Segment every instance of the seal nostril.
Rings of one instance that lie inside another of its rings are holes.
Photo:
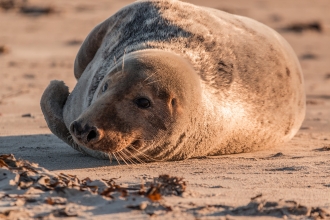
[[[96,138],[97,136],[97,132],[95,130],[91,130],[88,135],[87,137],[87,141],[90,142],[91,140]]]

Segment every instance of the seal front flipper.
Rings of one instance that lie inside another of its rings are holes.
[[[45,90],[41,98],[40,105],[46,121],[49,128],[52,132],[54,134],[59,138],[76,150],[80,151],[80,152],[84,153],[86,152],[82,149],[70,138],[71,136],[64,122],[63,117],[63,108],[69,95],[69,88],[65,85],[63,81],[54,80],[53,79]]]

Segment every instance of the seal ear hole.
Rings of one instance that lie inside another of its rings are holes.
[[[103,93],[107,90],[108,86],[108,83],[105,83],[102,88],[102,93]]]
[[[171,101],[171,105],[174,106],[177,104],[177,101],[174,97]]]

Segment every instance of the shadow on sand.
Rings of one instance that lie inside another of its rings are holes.
[[[0,154],[13,154],[18,159],[22,159],[37,163],[41,166],[47,169],[52,170],[63,170],[78,169],[108,166],[106,167],[119,165],[114,161],[110,164],[110,160],[102,160],[91,157],[80,153],[76,151],[55,136],[50,134],[39,134],[37,135],[4,136],[0,137]]]

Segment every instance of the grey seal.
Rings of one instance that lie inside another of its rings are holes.
[[[174,0],[137,1],[123,8],[93,29],[83,43],[75,59],[74,74],[78,82],[71,93],[62,81],[52,81],[43,94],[41,101],[41,107],[47,123],[53,133],[76,150],[98,158],[107,158],[112,155],[120,160],[131,162],[139,162],[157,160],[180,160],[193,157],[248,152],[277,146],[291,139],[299,129],[305,116],[305,101],[304,84],[301,68],[296,56],[288,43],[274,30],[252,19],[209,8],[197,6]]]

